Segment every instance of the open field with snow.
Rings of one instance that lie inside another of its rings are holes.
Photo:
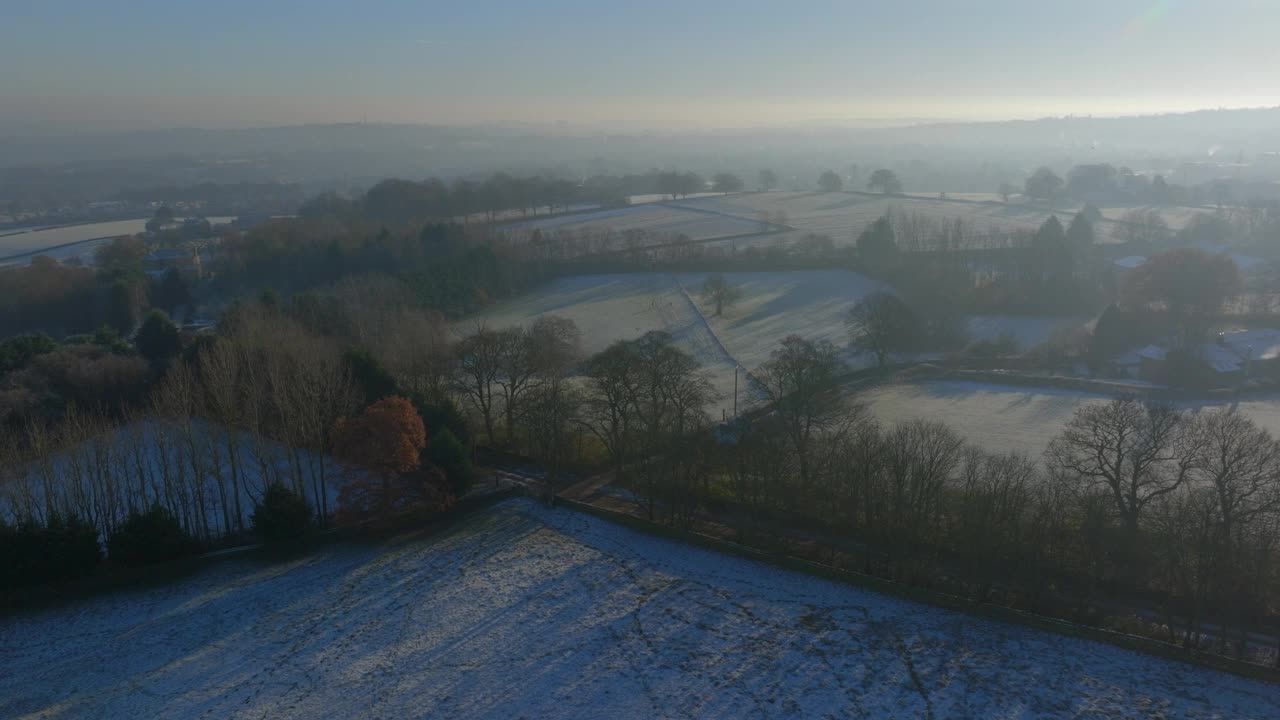
[[[455,326],[458,332],[468,332],[478,321],[495,328],[526,324],[542,314],[557,314],[574,320],[583,332],[583,352],[594,354],[615,341],[633,339],[653,329],[671,332],[678,345],[700,361],[723,397],[711,412],[718,417],[720,408],[731,409],[735,365],[750,371],[759,367],[790,333],[813,339],[827,339],[843,347],[848,342],[844,316],[863,297],[885,287],[865,276],[846,271],[727,273],[725,278],[743,293],[740,301],[716,318],[713,307],[699,297],[706,273],[646,273],[578,276],[559,280],[533,293],[498,306]],[[740,381],[740,405],[756,400],[742,377]],[[851,363],[865,363],[867,359],[848,356]]]
[[[103,242],[125,235],[133,235],[144,231],[147,219],[113,221],[39,229],[0,236],[0,259],[37,253],[53,248],[44,253],[61,261],[74,257],[92,257],[92,252],[98,243],[88,242],[99,239]],[[222,223],[232,221],[233,217],[209,217],[210,223]],[[29,256],[7,262],[29,263]],[[72,243],[80,243],[69,247],[58,247]]]
[[[494,328],[528,324],[542,314],[557,314],[574,320],[583,332],[583,351],[591,355],[615,341],[633,339],[651,330],[666,330],[709,371],[723,397],[712,413],[731,407],[734,365],[752,371],[760,367],[791,333],[812,340],[829,340],[844,350],[844,359],[853,367],[869,366],[871,358],[849,352],[845,315],[866,295],[890,288],[861,274],[842,270],[725,273],[726,280],[742,292],[742,298],[716,318],[713,306],[700,298],[705,273],[649,273],[586,275],[560,279],[534,292],[487,310],[454,326],[457,333],[469,332],[478,322]],[[1007,316],[974,316],[967,323],[971,339],[995,339],[1010,333],[1022,352],[1043,342],[1058,328],[1079,326],[1084,319]],[[756,396],[740,395],[739,404],[750,402]]]
[[[940,222],[963,219],[975,233],[982,234],[1037,229],[1050,214],[1051,210],[1017,203],[977,202],[969,200],[875,195],[860,193],[768,192],[705,198],[671,203],[677,206],[712,210],[746,218],[757,218],[763,213],[771,217],[784,214],[787,223],[803,234],[816,233],[830,235],[838,246],[851,245],[862,230],[891,209],[901,212],[921,214]],[[1112,239],[1117,228],[1111,223],[1105,223],[1096,229],[1102,242]],[[1065,221],[1070,214],[1056,213]]]
[[[612,231],[618,233],[641,230],[666,238],[684,235],[693,240],[704,240],[766,231],[768,227],[757,218],[731,216],[679,207],[666,203],[650,203],[622,208],[616,208],[516,222],[503,226],[509,230],[561,230],[579,232],[597,232]]]
[[[272,567],[248,559],[223,561],[191,577],[160,588],[112,593],[66,607],[0,620],[0,715],[9,718],[308,718],[319,717],[562,718],[1111,718],[1273,718],[1280,714],[1280,693],[1276,687],[1098,644],[954,613],[650,537],[580,514],[515,499],[474,516],[441,538],[402,538],[379,545],[336,546]]]
[[[1110,395],[1047,387],[1031,387],[945,380],[880,385],[858,393],[854,399],[866,404],[871,412],[885,423],[918,419],[943,421],[973,443],[992,451],[1017,451],[1038,459],[1053,437],[1057,435],[1079,406],[1109,401]],[[1261,396],[1235,402],[1183,402],[1176,405],[1189,409],[1234,407],[1277,436],[1280,436],[1280,396]]]

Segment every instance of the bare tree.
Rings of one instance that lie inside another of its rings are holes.
[[[640,373],[631,342],[617,341],[585,362],[582,370],[586,379],[587,393],[582,422],[590,432],[600,440],[611,459],[615,472],[620,472],[631,455],[632,426],[634,419],[633,407],[639,393]]]
[[[734,305],[741,296],[741,292],[737,287],[730,284],[721,273],[713,273],[705,279],[702,291],[703,300],[715,304],[715,316],[720,317],[725,307]]]
[[[568,373],[581,358],[581,331],[573,320],[555,315],[541,315],[533,322],[528,331],[533,361],[538,375],[544,380],[557,379]]]
[[[781,347],[773,352],[770,359],[755,374],[763,387],[787,434],[796,457],[802,487],[807,488],[810,481],[810,454],[814,437],[840,420],[843,407],[838,391],[838,378],[843,368],[836,349],[828,340],[813,342],[792,334],[784,339]]]
[[[954,431],[941,422],[918,420],[900,424],[888,432],[884,437],[885,456],[887,524],[889,546],[932,539],[928,535],[938,529],[944,491],[962,457],[963,441]]]
[[[496,447],[496,438],[494,430],[495,392],[503,367],[503,338],[497,332],[481,327],[472,334],[461,339],[455,346],[455,387],[473,406],[480,413],[490,445]]]
[[[516,428],[515,419],[519,413],[519,405],[526,393],[538,384],[538,368],[534,352],[534,345],[527,330],[523,328],[509,328],[496,332],[498,369],[495,380],[500,390],[504,410],[505,420],[506,444],[511,447],[514,443]]]
[[[1181,414],[1171,407],[1145,404],[1134,397],[1123,397],[1104,404],[1087,405],[1078,409],[1061,434],[1051,442],[1046,454],[1049,462],[1066,473],[1067,477],[1083,485],[1104,488],[1112,498],[1117,515],[1131,537],[1136,536],[1142,512],[1149,503],[1175,490],[1186,480],[1194,461],[1194,452],[1189,448]]]
[[[759,190],[768,192],[778,185],[778,178],[776,172],[768,168],[759,171],[758,180]]]
[[[873,352],[879,366],[883,367],[890,353],[907,351],[917,337],[917,323],[914,313],[899,297],[889,292],[878,292],[866,297],[851,309],[846,319],[852,345],[858,352]]]
[[[1267,431],[1234,409],[1203,410],[1189,424],[1187,434],[1195,439],[1189,445],[1196,452],[1191,468],[1191,478],[1196,485],[1211,488],[1216,496],[1216,508],[1224,540],[1231,544],[1242,527],[1261,514],[1275,511],[1280,505],[1280,447]]]

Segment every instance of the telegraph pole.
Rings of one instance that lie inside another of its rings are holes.
[[[733,406],[735,419],[736,420],[738,416],[738,375],[739,365],[735,364],[734,389],[734,402]]]

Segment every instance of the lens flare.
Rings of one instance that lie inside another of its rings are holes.
[[[1149,29],[1167,15],[1175,4],[1175,0],[1155,0],[1152,5],[1131,21],[1127,27],[1127,33],[1132,34],[1137,34]]]

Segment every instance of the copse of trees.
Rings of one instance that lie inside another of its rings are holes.
[[[526,398],[563,376],[579,357],[580,333],[575,324],[563,318],[549,315],[540,317],[528,327],[514,327],[497,330],[481,327],[458,341],[454,351],[452,387],[478,415],[490,446],[498,447],[497,423],[500,413],[505,422],[505,446],[513,445],[519,417]]]
[[[482,179],[459,179],[450,183],[434,178],[421,181],[390,179],[380,182],[361,196],[351,198],[328,192],[304,202],[299,213],[307,218],[363,219],[387,224],[442,223],[466,223],[479,220],[494,222],[519,212],[519,217],[566,211],[576,204],[613,206],[627,203],[630,196],[658,194],[676,198],[707,190],[707,182],[697,173],[655,170],[644,174],[615,176],[595,175],[581,181],[545,176],[517,177],[502,172]],[[715,178],[716,192],[736,192],[743,188],[738,176],[722,173]]]
[[[901,194],[903,190],[902,182],[894,171],[882,168],[874,171],[867,182],[867,188],[871,191],[879,190],[882,194]]]
[[[1025,181],[1023,194],[1029,198],[1040,200],[1052,200],[1060,193],[1066,183],[1049,167],[1040,167]]]
[[[818,186],[821,191],[826,192],[840,192],[843,188],[843,179],[833,171],[827,170],[822,173],[818,179]]]
[[[1228,255],[1212,255],[1196,248],[1182,248],[1157,253],[1125,275],[1122,294],[1129,307],[1161,307],[1169,313],[1177,330],[1178,347],[1187,347],[1202,339],[1207,327],[1207,317],[1218,311],[1226,300],[1240,292],[1241,283],[1236,263]]]

